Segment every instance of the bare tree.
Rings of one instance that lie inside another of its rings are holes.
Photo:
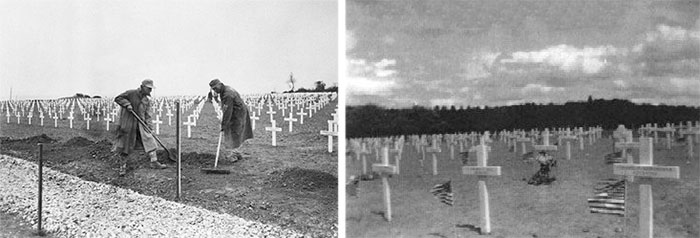
[[[297,80],[293,77],[293,73],[290,73],[290,77],[287,82],[288,82],[291,87],[290,92],[293,92],[295,88],[295,84]]]

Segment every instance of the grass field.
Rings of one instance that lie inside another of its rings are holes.
[[[489,157],[489,165],[502,167],[502,176],[485,178],[490,198],[492,234],[483,236],[470,227],[480,226],[478,188],[478,177],[461,175],[462,164],[458,152],[455,159],[451,161],[449,148],[444,144],[438,158],[438,176],[432,175],[432,157],[428,153],[421,167],[420,156],[413,145],[408,144],[404,146],[399,175],[395,175],[390,178],[393,220],[389,223],[383,218],[382,189],[381,180],[360,181],[358,196],[347,196],[347,237],[638,237],[639,184],[648,183],[652,185],[654,204],[654,237],[700,237],[699,212],[700,184],[698,156],[687,160],[687,147],[682,144],[675,145],[668,151],[662,143],[654,147],[654,164],[681,167],[681,180],[661,179],[637,179],[628,186],[628,196],[626,200],[627,218],[613,215],[589,213],[586,199],[592,197],[594,186],[598,180],[608,178],[622,178],[612,174],[612,165],[605,164],[604,155],[612,151],[612,139],[603,138],[579,152],[578,143],[572,142],[572,159],[567,161],[561,145],[555,155],[559,162],[554,171],[557,180],[550,185],[532,186],[526,182],[538,169],[540,165],[524,163],[520,158],[520,145],[517,153],[509,152],[506,143],[494,142]],[[429,191],[434,185],[451,180],[455,200],[453,207],[438,202]],[[346,166],[348,176],[361,174],[361,162],[352,154],[348,154]],[[369,157],[368,164],[377,163],[373,152]],[[469,154],[472,161],[475,155]],[[634,152],[635,162],[638,155]]]

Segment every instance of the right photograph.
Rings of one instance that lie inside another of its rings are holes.
[[[345,213],[346,237],[700,237],[700,29],[700,0],[641,1],[518,1],[502,0],[436,1],[371,1],[349,0],[346,4],[346,51],[347,75],[344,80],[346,107]]]

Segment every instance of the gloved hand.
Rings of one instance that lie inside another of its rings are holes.
[[[127,105],[126,109],[129,111],[133,111],[133,107],[131,105]]]

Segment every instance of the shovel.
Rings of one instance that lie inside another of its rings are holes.
[[[209,174],[229,174],[232,172],[231,171],[224,169],[217,169],[219,154],[220,156],[220,150],[223,132],[224,131],[221,131],[219,137],[218,142],[217,149],[214,166],[213,168],[204,168],[200,170],[203,172]]]
[[[132,110],[130,112],[132,113],[141,124],[146,132],[147,132],[153,136],[161,147],[165,150],[168,156],[168,159],[174,162],[178,162],[177,161],[174,154],[170,152],[156,135],[152,133],[152,132],[150,129],[142,119]]]

